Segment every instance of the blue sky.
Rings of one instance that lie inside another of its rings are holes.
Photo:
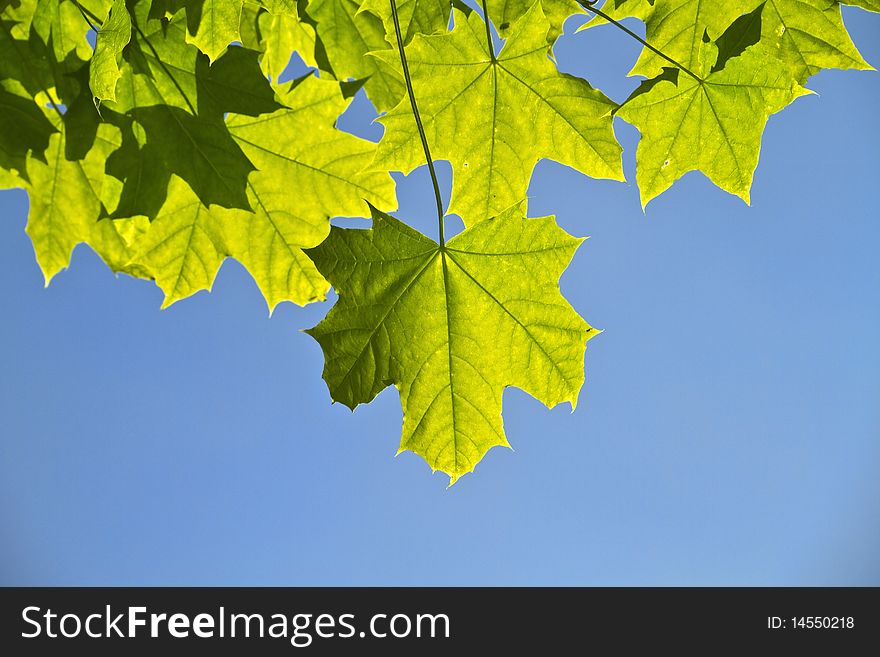
[[[550,411],[517,389],[504,392],[504,426],[515,451],[496,449],[452,488],[412,453],[395,457],[402,415],[394,388],[354,412],[329,402],[318,345],[299,330],[317,324],[329,305],[281,306],[270,320],[256,286],[237,263],[224,264],[214,289],[160,312],[161,294],[151,283],[113,276],[85,246],[76,248],[72,266],[45,289],[24,229],[28,203],[23,191],[0,192],[0,418],[0,584],[550,585],[880,585],[880,324],[877,195],[879,73],[823,71],[808,85],[819,94],[802,98],[768,123],[750,208],[691,173],[641,212],[635,185],[592,180],[554,163],[540,163],[530,189],[532,214],[553,214],[573,235],[591,235],[562,279],[562,291],[586,320],[606,331],[588,344],[586,382],[576,413],[563,406]],[[575,19],[557,48],[560,65],[621,100],[635,82],[623,78],[639,47],[609,26],[574,36]],[[400,183],[401,218],[435,236],[431,191],[424,167]],[[880,65],[880,17],[846,7],[846,22],[867,60]],[[359,98],[341,125],[375,138],[367,104]],[[633,179],[636,130],[618,122],[628,179]],[[448,199],[450,169],[439,166]]]

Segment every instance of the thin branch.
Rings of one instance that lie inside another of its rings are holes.
[[[616,20],[594,6],[598,0],[576,0],[586,10],[604,19],[632,37],[656,54],[675,66],[702,84],[704,80],[699,76],[677,61],[673,59],[655,47]]]
[[[443,204],[436,172],[415,97],[401,33],[396,1],[390,0],[391,7],[399,54],[410,102],[419,134],[433,186],[437,208],[439,229],[439,242],[441,249],[445,249],[444,220]]]

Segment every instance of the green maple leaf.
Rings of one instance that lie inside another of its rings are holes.
[[[101,27],[96,39],[95,50],[91,60],[90,69],[90,87],[94,96],[100,100],[116,100],[116,86],[122,75],[120,67],[123,49],[127,46],[131,38],[131,20],[127,10],[125,0],[115,0],[107,19]]]
[[[28,182],[22,185],[29,192],[30,206],[26,231],[32,240],[38,263],[48,284],[55,274],[68,266],[73,248],[80,243],[87,243],[113,270],[139,275],[138,267],[129,267],[132,251],[132,243],[149,225],[144,217],[117,221],[99,220],[104,205],[112,202],[119,189],[112,179],[104,175],[105,160],[108,153],[118,146],[118,136],[115,127],[102,125],[92,148],[82,160],[71,161],[65,158],[65,132],[60,131],[52,135],[43,161],[30,157],[27,163]]]
[[[416,37],[406,50],[414,88],[433,158],[451,161],[454,172],[451,211],[461,216],[467,224],[495,215],[525,197],[532,170],[541,158],[552,159],[594,177],[622,180],[621,149],[613,134],[611,113],[616,105],[584,80],[558,72],[546,52],[546,36],[550,27],[537,2],[512,30],[501,52],[493,59],[487,47],[485,25],[476,12],[467,17],[456,10],[454,31],[440,36]],[[421,144],[408,99],[404,99],[379,121],[387,128],[374,164],[385,170],[395,169],[408,173],[425,162]]]
[[[708,34],[710,39],[716,39],[740,16],[753,10],[760,4],[760,0],[725,0],[719,1],[697,0],[626,0],[622,2],[608,2],[604,8],[609,16],[617,20],[632,16],[640,19],[646,23],[646,39],[650,44],[687,68],[696,69],[702,65],[704,35]],[[664,68],[669,66],[669,62],[645,47],[629,74],[652,78],[662,73]],[[606,22],[600,16],[579,28],[579,31]]]
[[[449,0],[402,0],[396,3],[401,31],[405,45],[409,43],[416,34],[428,35],[446,31],[449,21],[453,3]],[[369,11],[382,19],[387,35],[386,40],[392,44],[396,44],[396,36],[389,0],[365,0],[361,5],[361,11]]]
[[[766,43],[775,43],[779,51],[778,55],[792,66],[798,79],[803,83],[810,76],[825,68],[868,70],[873,69],[863,58],[852,41],[843,23],[839,3],[828,0],[767,0],[763,12],[763,35]]]
[[[228,112],[256,115],[273,111],[279,107],[269,83],[260,71],[257,52],[231,45],[221,57],[209,65],[206,56],[185,42],[184,17],[178,13],[172,21],[147,19],[139,4],[133,18],[135,30],[131,44],[125,51],[123,68],[124,82],[118,85],[116,101],[105,103],[108,109],[135,119],[134,139],[123,139],[124,152],[111,159],[111,173],[124,179],[123,199],[127,213],[152,216],[164,198],[155,194],[173,173],[185,179],[205,204],[249,209],[245,183],[254,167],[228,133],[223,117]],[[151,184],[148,195],[141,194],[142,171],[150,171]]]
[[[573,309],[559,292],[558,279],[582,241],[565,233],[551,217],[525,219],[517,206],[496,218],[479,223],[450,240],[444,248],[390,216],[374,209],[372,230],[332,229],[327,240],[308,253],[339,294],[339,300],[320,324],[307,332],[320,343],[325,355],[324,377],[333,399],[351,408],[370,401],[390,384],[398,388],[404,415],[400,451],[410,450],[422,456],[432,468],[450,475],[450,484],[472,469],[492,446],[509,446],[502,424],[502,392],[507,385],[521,388],[550,407],[567,401],[574,407],[584,379],[583,362],[586,341],[597,333]]]
[[[700,66],[701,45],[705,38],[716,39],[739,17],[764,5],[762,41],[768,56],[781,58],[791,65],[800,83],[823,68],[857,69],[866,70],[872,68],[864,60],[853,43],[842,21],[839,2],[832,0],[730,0],[723,2],[707,2],[700,0],[625,0],[607,4],[606,13],[617,20],[630,16],[639,18],[646,23],[646,37],[649,43],[689,69]],[[669,63],[646,47],[630,73],[652,77],[658,75]],[[604,23],[604,19],[597,17],[580,29]],[[866,4],[875,3],[874,11],[878,11],[875,0],[865,0]]]
[[[130,262],[139,268],[148,271],[165,294],[163,308],[202,289],[210,290],[220,266],[228,253],[224,236],[224,223],[233,220],[223,208],[208,209],[181,178],[171,176],[165,203],[150,224],[149,229],[138,241]]]
[[[338,80],[365,79],[364,90],[379,112],[394,106],[405,94],[404,82],[393,66],[387,66],[382,60],[366,56],[369,52],[387,50],[391,52],[382,20],[371,12],[361,10],[360,2],[356,0],[311,0],[306,11],[317,23],[317,37],[325,50],[333,74]]]
[[[230,210],[217,207],[206,208],[181,180],[172,178],[167,200],[138,246],[140,250],[131,262],[151,273],[165,294],[164,308],[202,289],[210,290],[222,261],[229,255],[240,261],[256,280],[271,310],[281,301],[292,301],[301,305],[324,298],[329,285],[302,250],[319,244],[328,234],[330,216],[362,216],[367,210],[366,200],[392,210],[396,205],[393,180],[387,173],[362,172],[374,155],[375,144],[334,129],[334,120],[348,106],[337,83],[308,76],[278,90],[287,108],[257,118],[231,114],[227,120],[231,135],[257,167],[247,182],[248,199],[253,211]]]
[[[751,182],[758,162],[762,132],[769,117],[808,91],[799,85],[789,66],[769,55],[760,44],[755,45],[761,27],[747,16],[729,28],[738,34],[730,40],[746,47],[740,53],[725,39],[718,39],[724,47],[724,58],[719,58],[719,46],[713,43],[703,43],[700,53],[702,60],[695,73],[703,79],[697,80],[678,69],[668,68],[657,78],[644,82],[620,108],[618,115],[638,128],[642,136],[637,151],[637,179],[643,207],[685,173],[694,170],[702,171],[717,185],[749,202]]]
[[[86,36],[90,27],[77,3],[69,0],[36,0],[30,24],[45,44],[51,48],[57,61],[62,62],[70,55],[84,61],[90,58],[92,50]],[[106,17],[110,3],[99,0],[78,2],[82,8],[98,16],[102,23]]]
[[[307,66],[319,68],[315,55],[316,37],[314,27],[303,21],[295,14],[274,14],[262,11],[257,18],[259,37],[259,48],[262,52],[261,65],[263,71],[276,81],[287,66],[293,52],[298,53]]]
[[[538,0],[488,0],[487,5],[489,16],[503,38],[507,37],[515,23],[536,4]],[[547,35],[548,42],[551,46],[563,32],[563,24],[571,16],[585,13],[580,4],[575,0],[540,0],[541,7],[550,24],[550,28]]]
[[[186,41],[196,46],[213,61],[217,59],[233,41],[240,41],[239,29],[241,18],[243,0],[199,0],[187,3],[187,20],[188,28],[186,36]]]
[[[231,255],[243,263],[256,280],[271,310],[281,301],[292,301],[300,305],[324,298],[329,286],[302,250],[320,243],[329,233],[329,218],[337,216],[363,216],[367,210],[366,201],[388,211],[396,207],[394,183],[388,172],[364,172],[376,152],[375,144],[340,131],[333,126],[335,120],[351,102],[343,97],[338,84],[308,76],[278,91],[282,100],[289,108],[262,117],[229,116],[229,132],[258,169],[249,180],[249,193],[253,214],[235,223],[236,237],[229,240]]]

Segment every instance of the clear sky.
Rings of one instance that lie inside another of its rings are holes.
[[[563,406],[550,411],[517,389],[504,392],[504,426],[515,451],[494,448],[472,473],[447,490],[447,479],[409,452],[394,459],[402,416],[394,388],[354,412],[329,402],[318,344],[298,330],[317,324],[329,305],[281,306],[270,320],[256,286],[237,263],[224,264],[214,289],[160,312],[161,292],[150,283],[112,275],[86,247],[77,247],[72,265],[45,290],[26,234],[27,196],[21,191],[0,192],[0,525],[0,584],[41,585],[209,584],[314,585],[576,585],[880,585],[880,221],[877,212],[880,73],[830,71],[810,81],[817,95],[802,98],[769,122],[749,208],[692,172],[641,213],[635,185],[592,180],[557,164],[540,163],[530,189],[532,214],[554,213],[572,234],[591,236],[562,279],[562,291],[586,320],[606,331],[588,344],[586,382],[576,413]],[[575,18],[557,48],[560,65],[621,100],[635,82],[623,78],[639,46],[609,26],[574,36]],[[399,185],[401,218],[435,236],[431,192],[424,166]],[[846,7],[846,22],[867,60],[880,66],[880,17]],[[341,123],[347,129],[376,137],[367,104],[360,98]],[[628,178],[633,179],[636,130],[618,122]],[[440,166],[448,199],[449,166]]]

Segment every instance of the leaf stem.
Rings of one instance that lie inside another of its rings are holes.
[[[492,63],[497,61],[493,42],[491,34],[490,21],[487,8],[487,0],[482,0],[483,15],[486,31],[487,42],[491,58]]]
[[[89,26],[91,30],[97,34],[100,30],[92,21],[89,16],[86,12],[85,8],[78,2],[74,0],[74,4],[79,11],[82,17]],[[91,12],[89,12],[96,19],[98,18]]]
[[[400,59],[410,102],[422,145],[433,186],[437,208],[439,231],[439,242],[441,250],[445,248],[444,217],[443,202],[435,169],[414,93],[401,33],[397,8],[395,0],[390,0],[392,14]]]
[[[656,54],[675,66],[702,84],[704,82],[702,78],[677,61],[673,59],[652,45],[616,20],[594,6],[598,0],[577,0],[578,4],[588,11],[604,19],[632,37]]]
[[[95,14],[87,8],[81,5],[77,0],[73,0],[73,4],[78,8],[83,17],[93,30],[97,32],[98,30],[92,22],[101,23],[101,19]]]

